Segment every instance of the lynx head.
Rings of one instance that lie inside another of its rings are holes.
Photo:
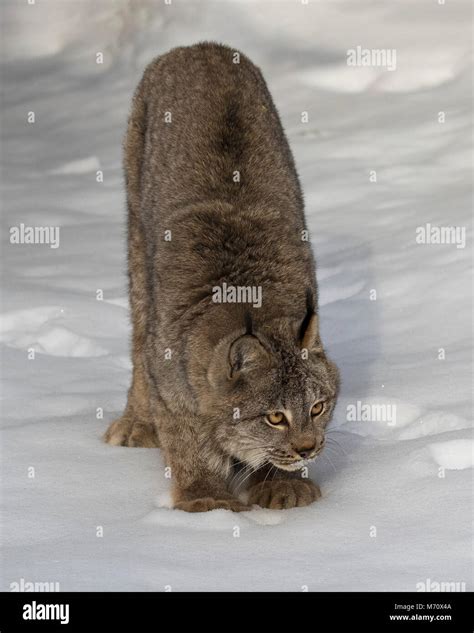
[[[326,357],[320,341],[317,315],[311,309],[298,323],[290,319],[279,319],[265,324],[258,329],[248,324],[245,330],[221,342],[216,350],[207,376],[213,390],[213,409],[220,421],[216,428],[216,439],[225,450],[238,460],[256,467],[269,464],[285,470],[297,470],[320,453],[325,443],[325,430],[335,407],[339,384],[339,373],[336,366]]]

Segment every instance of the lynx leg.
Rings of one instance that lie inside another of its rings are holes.
[[[127,406],[123,415],[112,423],[109,427],[104,436],[104,441],[112,445],[121,446],[153,448],[160,446],[156,427],[153,421],[153,416],[150,409],[148,387],[145,381],[144,370],[141,368],[134,367],[132,385],[129,392]]]
[[[206,442],[201,442],[195,431],[199,424],[194,423],[178,425],[165,416],[159,420],[167,425],[160,427],[160,434],[167,465],[171,467],[173,508],[190,512],[204,512],[216,509],[225,509],[237,512],[250,510],[250,507],[243,503],[230,492],[227,485],[228,461],[225,456],[217,452]],[[179,427],[179,433],[175,432]]]
[[[129,391],[126,409],[122,417],[112,423],[104,436],[105,441],[113,445],[141,447],[158,447],[159,443],[150,403],[150,397],[144,361],[144,350],[146,342],[149,301],[147,286],[146,240],[140,217],[141,169],[143,154],[145,127],[145,107],[141,84],[136,91],[132,113],[129,120],[125,145],[124,165],[127,178],[129,292],[133,327],[132,350],[133,373],[132,384]]]

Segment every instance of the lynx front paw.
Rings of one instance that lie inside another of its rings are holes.
[[[129,418],[127,416],[123,416],[112,423],[109,427],[104,436],[104,441],[112,445],[117,446],[139,447],[152,448],[159,447],[158,437],[152,424],[144,424]]]
[[[217,499],[210,497],[202,497],[204,498],[199,498],[177,502],[174,507],[181,510],[189,512],[205,512],[217,509],[226,509],[235,512],[247,511],[251,509],[250,507],[241,502],[237,499],[232,497],[227,498]]]
[[[305,506],[312,503],[322,496],[319,487],[310,480],[294,479],[277,479],[272,481],[265,481],[257,484],[250,488],[248,502],[250,504],[256,504],[264,508],[277,509],[286,509]]]

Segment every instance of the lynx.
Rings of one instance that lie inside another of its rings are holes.
[[[261,72],[245,55],[221,44],[204,43],[172,50],[149,64],[135,93],[124,146],[128,212],[128,257],[133,338],[132,343],[133,377],[124,414],[110,426],[104,438],[110,445],[160,447],[171,472],[173,507],[192,512],[224,508],[238,512],[256,505],[271,508],[288,508],[309,505],[321,495],[318,486],[300,475],[301,469],[320,454],[325,444],[325,430],[335,407],[339,384],[338,368],[327,357],[319,335],[315,266],[305,224],[303,197],[293,159],[283,128]],[[261,301],[214,301],[216,286],[254,288]]]

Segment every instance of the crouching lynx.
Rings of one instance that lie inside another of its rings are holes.
[[[321,495],[318,486],[300,475],[300,470],[324,448],[325,429],[335,406],[339,383],[337,367],[327,358],[319,336],[314,262],[306,231],[302,195],[294,163],[279,117],[260,71],[241,53],[213,42],[175,49],[155,60],[146,69],[134,97],[124,148],[128,211],[128,257],[133,336],[133,377],[124,414],[109,427],[104,440],[114,445],[161,448],[171,472],[173,507],[192,512],[224,508],[238,512],[255,504],[273,509],[308,505]]]

